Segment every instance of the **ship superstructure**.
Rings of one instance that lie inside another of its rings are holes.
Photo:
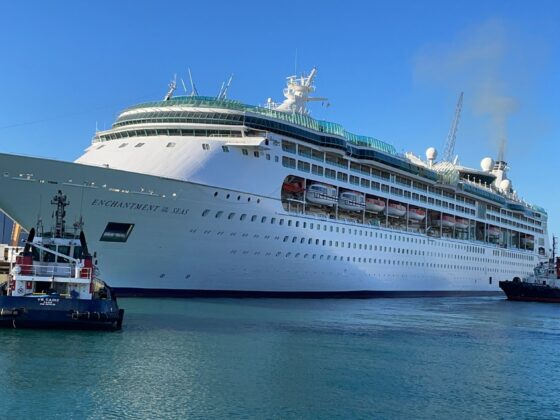
[[[351,133],[338,124],[317,120],[308,115],[307,102],[327,100],[311,97],[316,69],[307,76],[288,77],[284,103],[276,104],[270,99],[263,108],[226,99],[224,94],[216,98],[191,95],[175,97],[171,88],[163,101],[140,104],[122,111],[110,130],[97,132],[89,149],[74,163],[0,155],[3,173],[0,206],[24,227],[37,217],[41,197],[59,189],[81,203],[81,211],[98,238],[96,244],[106,281],[120,292],[139,294],[337,294],[486,292],[499,290],[497,280],[529,274],[535,265],[548,257],[547,214],[543,209],[525,202],[513,191],[506,162],[483,158],[480,171],[446,161],[438,162],[435,149],[428,148],[425,160],[411,154],[399,155],[392,145],[374,138]]]

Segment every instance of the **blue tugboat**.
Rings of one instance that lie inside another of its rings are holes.
[[[55,220],[55,229],[51,232],[42,232],[41,223],[35,228],[30,230],[28,240],[22,253],[16,257],[16,261],[11,269],[8,281],[0,285],[0,326],[12,328],[44,328],[117,330],[121,329],[124,314],[124,310],[118,308],[116,296],[108,285],[96,277],[96,268],[93,262],[93,257],[88,251],[87,244],[81,221],[74,226],[74,232],[67,232],[65,226],[65,207],[70,203],[60,190],[50,203],[56,205]]]

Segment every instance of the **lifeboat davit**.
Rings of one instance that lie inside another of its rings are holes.
[[[402,217],[404,216],[406,212],[406,208],[404,205],[397,203],[389,203],[385,210],[385,212],[388,216],[393,217]]]
[[[382,199],[368,197],[365,201],[365,205],[367,210],[373,212],[378,213],[384,210],[386,205],[385,201],[381,200]]]
[[[364,195],[360,193],[351,191],[347,191],[341,193],[339,197],[338,205],[340,209],[351,211],[361,211],[365,209],[365,204]]]
[[[493,226],[489,226],[487,230],[487,233],[488,237],[493,238],[497,238],[500,236],[501,232],[500,228]]]
[[[425,216],[426,216],[426,212],[424,209],[418,208],[409,208],[408,212],[408,216],[409,220],[414,221],[419,221],[417,222],[424,220]]]
[[[438,219],[434,219],[433,222],[434,225],[439,226],[446,228],[453,228],[456,224],[454,216],[445,214],[444,214]]]
[[[469,222],[467,219],[461,218],[456,218],[455,223],[455,228],[463,230],[468,228],[469,226]]]
[[[317,183],[315,183],[308,186],[307,191],[306,197],[307,201],[317,204],[329,206],[333,206],[337,201],[337,193],[336,188],[332,187],[328,185]]]

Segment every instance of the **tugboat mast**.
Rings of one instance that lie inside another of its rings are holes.
[[[65,207],[70,204],[68,200],[66,195],[63,194],[60,189],[57,194],[53,198],[50,203],[57,206],[55,214],[55,237],[60,238],[64,237],[65,229],[65,220],[64,218],[66,215]]]

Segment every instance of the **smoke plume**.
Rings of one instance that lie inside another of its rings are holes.
[[[437,84],[442,84],[458,92],[464,89],[466,97],[471,99],[475,113],[488,118],[490,129],[489,136],[495,142],[499,160],[504,160],[507,142],[507,123],[509,115],[518,109],[518,101],[509,94],[511,88],[506,81],[508,72],[505,66],[506,60],[511,51],[509,47],[507,26],[500,20],[490,20],[464,33],[462,37],[450,44],[426,46],[417,55],[415,59],[415,76],[417,80],[431,82]]]

